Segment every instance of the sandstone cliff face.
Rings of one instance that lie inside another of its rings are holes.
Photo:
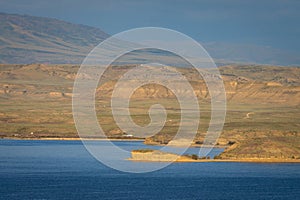
[[[300,86],[283,86],[279,83],[274,83],[250,81],[245,82],[229,81],[227,82],[225,79],[225,87],[227,99],[228,102],[249,103],[263,103],[261,104],[273,103],[298,105],[300,102]],[[166,88],[160,85],[155,85],[147,85],[137,89],[132,97],[137,99],[140,98],[175,98],[174,93]],[[209,93],[206,87],[204,82],[201,81],[193,83],[194,92],[198,98],[208,101],[210,100]],[[99,96],[107,98],[111,96],[115,83],[113,82],[102,84],[98,89],[97,92]],[[194,94],[190,91],[177,90],[178,94],[181,94],[187,96],[191,96]],[[126,90],[126,84],[123,89]]]
[[[272,103],[297,105],[300,104],[300,68],[268,67],[262,67],[252,66],[248,67],[230,66],[220,68],[225,87],[227,99],[228,102],[243,103],[251,103],[249,104],[258,103],[265,104]],[[177,70],[187,77],[194,90],[195,95],[200,99],[208,102],[210,99],[209,93],[207,89],[206,84],[196,71],[192,69],[177,68]],[[149,84],[137,89],[131,98],[175,98],[174,93],[161,85]],[[111,68],[106,74],[106,78],[110,80],[102,84],[97,90],[97,94],[102,97],[110,97],[117,81],[122,74],[118,68]],[[175,92],[188,96],[194,94],[190,91],[186,91],[179,89]],[[110,74],[114,74],[113,78],[109,78]],[[126,90],[126,84],[123,84],[124,90]]]

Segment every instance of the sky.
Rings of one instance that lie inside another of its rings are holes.
[[[51,0],[46,1],[42,0],[0,0],[0,12],[22,14],[55,18],[79,24],[83,24],[97,27],[110,34],[113,34],[133,28],[149,26],[161,27],[173,29],[181,32],[201,42],[219,42],[235,44],[251,44],[267,46],[275,48],[288,50],[296,52],[300,52],[300,1],[296,0],[191,0],[95,0]]]

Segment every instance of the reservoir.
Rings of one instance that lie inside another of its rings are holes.
[[[81,141],[53,141],[31,140],[0,140],[0,199],[126,199],[153,199],[157,200],[164,199],[297,199],[300,195],[300,164],[294,163],[234,163],[218,162],[196,163],[173,163],[163,169],[153,172],[136,174],[121,172],[107,167],[90,155],[83,145]],[[128,151],[141,148],[162,148],[157,146],[147,146],[140,142],[125,142],[113,142],[120,147]],[[213,149],[209,156],[218,155],[224,149]],[[190,148],[186,153],[191,154],[199,152],[199,148]],[[123,165],[132,161],[124,160]]]

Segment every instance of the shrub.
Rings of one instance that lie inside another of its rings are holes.
[[[133,150],[133,152],[145,153],[149,152],[153,152],[155,150],[151,149],[140,149],[136,150]]]
[[[199,159],[198,155],[194,154],[192,154],[191,157],[192,159],[197,160]]]

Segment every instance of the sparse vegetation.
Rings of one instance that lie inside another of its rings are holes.
[[[155,150],[151,149],[139,149],[137,150],[133,150],[132,152],[146,153],[152,152]]]
[[[253,157],[269,157],[299,159],[300,151],[300,123],[300,97],[300,68],[294,68],[266,67],[263,72],[259,72],[260,67],[255,67],[250,74],[250,67],[232,67],[228,66],[221,68],[224,78],[228,101],[226,119],[223,131],[218,141],[219,146],[232,146],[218,158]],[[78,137],[73,121],[71,96],[73,83],[78,67],[71,65],[50,65],[35,64],[31,65],[0,65],[0,137],[31,138],[54,137]],[[164,88],[146,85],[133,94],[130,104],[130,109],[134,122],[142,126],[147,125],[150,121],[148,111],[151,105],[159,103],[165,107],[168,114],[165,126],[158,134],[146,139],[146,144],[167,144],[177,132],[180,121],[180,108],[176,99],[171,94],[166,99],[162,96],[167,92]],[[121,67],[112,67],[105,73],[105,79],[100,83],[97,93],[96,108],[99,122],[108,137],[123,138],[124,134],[116,125],[112,116],[110,105],[110,96],[116,80],[131,66]],[[201,92],[198,97],[201,111],[200,126],[194,143],[202,145],[209,124],[210,114],[209,96],[205,94],[206,88],[201,81],[195,81],[194,72],[189,69],[179,69],[183,73],[188,74],[194,88],[199,90],[201,87]],[[268,81],[278,81],[283,86],[267,86]],[[273,80],[275,72],[287,78]],[[263,73],[255,78],[251,73],[259,73]],[[191,119],[191,123],[196,123],[197,119]],[[157,93],[149,92],[157,89]]]

